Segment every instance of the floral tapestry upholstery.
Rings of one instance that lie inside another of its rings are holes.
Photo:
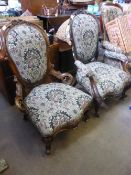
[[[121,62],[116,59],[112,59],[107,57],[104,58],[104,63],[105,63],[112,66],[116,68],[118,68],[122,70],[123,70],[123,68]]]
[[[26,81],[32,83],[34,83],[42,79],[43,75],[46,73],[47,67],[46,47],[46,42],[43,35],[42,34],[37,28],[32,25],[29,25],[25,23],[26,24],[20,24],[16,25],[10,29],[7,35],[6,39],[6,43],[8,51],[18,70],[22,78]]]
[[[102,18],[104,25],[108,22],[109,22],[114,19],[123,14],[122,10],[118,7],[112,6],[106,5],[108,6],[104,5],[103,6],[101,9]]]
[[[108,37],[107,32],[105,26],[106,24],[112,20],[113,20],[119,16],[123,15],[123,14],[122,10],[118,7],[111,5],[113,6],[109,5],[103,5],[101,8],[101,13],[103,26],[104,32],[104,40],[108,40]]]
[[[106,50],[104,53],[105,56],[110,58],[118,60],[124,62],[128,61],[128,58],[123,54],[119,53]]]
[[[85,90],[86,88],[86,92],[90,94],[92,97],[92,93],[90,92],[92,92],[91,87],[91,85],[89,77],[94,76],[93,72],[92,71],[89,67],[87,68],[86,64],[84,64],[78,60],[77,61],[76,59],[75,64],[77,68],[77,73],[76,78],[78,83],[83,87],[84,87]]]
[[[108,95],[113,96],[119,96],[127,85],[129,85],[130,81],[130,75],[129,75],[125,72],[117,68],[115,68],[112,66],[108,65],[104,63],[98,62],[94,62],[86,64],[87,69],[91,69],[94,74],[94,80],[95,80],[98,91],[101,97],[103,98]],[[89,78],[85,76],[85,73],[82,77],[81,72],[80,74],[78,70],[77,73],[77,79],[78,83],[84,87],[91,95],[92,93],[90,86]]]
[[[92,97],[81,91],[68,85],[67,85],[60,83],[51,83],[49,84],[41,85],[33,89],[27,97],[26,96],[25,103],[27,107],[27,110],[32,121],[36,126],[42,135],[42,136],[47,137],[52,135],[61,129],[62,129],[67,126],[73,126],[79,122],[81,120],[84,109],[89,106],[92,100]]]
[[[118,68],[123,69],[122,66],[121,62],[128,62],[128,59],[124,54],[110,51],[106,50],[104,53],[104,54],[106,58],[105,57],[104,62],[108,64]]]
[[[71,45],[72,44],[70,40],[70,36],[69,31],[70,30],[69,19],[68,19],[63,23],[61,24],[63,25],[61,25],[56,33],[55,37],[56,35],[56,39],[57,38],[65,42],[67,42],[67,44]]]
[[[124,53],[120,47],[116,46],[117,45],[110,43],[112,42],[107,41],[103,41],[102,46],[106,49],[113,52],[120,53]]]
[[[97,21],[94,17],[89,14],[78,14],[80,15],[72,16],[71,21],[71,33],[74,43],[73,49],[75,53],[76,51],[77,59],[78,59],[84,63],[87,63],[91,61],[95,56],[98,44],[98,37],[99,27]]]

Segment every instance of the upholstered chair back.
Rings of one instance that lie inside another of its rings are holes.
[[[102,4],[100,9],[101,11],[102,20],[103,28],[103,39],[105,40],[109,40],[106,30],[106,29],[105,25],[112,20],[113,20],[118,17],[122,15],[123,15],[123,8],[118,4],[114,4],[110,2],[106,2]]]
[[[84,63],[87,63],[93,60],[96,55],[96,54],[98,47],[98,40],[99,26],[97,20],[93,15],[89,14],[84,11],[80,12],[78,11],[77,13],[71,16],[70,23],[70,34],[72,42],[73,48],[74,57]]]
[[[118,17],[122,15],[123,13],[122,8],[112,5],[114,4],[110,5],[105,5],[107,4],[104,5],[101,7],[102,21],[104,25],[112,20],[113,20]]]
[[[42,34],[42,29],[30,23],[23,21],[14,21],[13,25],[9,27],[6,31],[6,39],[5,37],[6,43],[7,51],[9,55],[13,61],[22,80],[23,80],[28,83],[34,84],[38,82],[42,79],[45,74],[47,70],[47,44],[46,37]]]

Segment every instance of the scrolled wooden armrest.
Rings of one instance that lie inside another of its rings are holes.
[[[70,85],[73,85],[74,83],[74,77],[69,73],[61,73],[60,71],[56,71],[53,67],[50,72],[50,76],[51,75],[62,81],[62,83]]]
[[[16,76],[14,76],[14,81],[16,84],[16,93],[15,102],[16,106],[20,111],[25,112],[26,111],[24,102],[22,90],[22,86],[18,80]]]
[[[94,99],[96,99],[96,101],[97,101],[99,105],[103,103],[103,101],[98,91],[94,77],[95,76],[91,76],[89,77],[88,75],[88,77],[90,80],[92,92]]]
[[[129,70],[131,66],[130,65],[128,62],[129,61],[124,61],[126,62],[121,62],[123,69],[125,72],[129,73],[129,72],[128,68]]]
[[[16,106],[20,111],[25,112],[26,111],[23,98],[19,96],[18,95],[15,99],[15,102]]]
[[[131,62],[128,62],[127,68],[128,67],[130,70],[131,68]]]
[[[62,82],[65,84],[73,85],[75,80],[73,76],[69,73],[63,73],[62,75],[61,73]]]

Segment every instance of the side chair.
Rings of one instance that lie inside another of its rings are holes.
[[[51,145],[52,141],[56,134],[60,133],[64,130],[71,129],[77,126],[83,117],[84,112],[88,111],[92,101],[92,97],[81,91],[71,86],[73,78],[69,73],[63,73],[62,75],[60,71],[55,71],[53,67],[50,62],[50,55],[48,54],[49,44],[46,33],[43,30],[43,29],[35,24],[20,20],[10,22],[7,26],[2,27],[3,53],[3,58],[7,58],[15,76],[16,86],[17,89],[16,94],[16,105],[24,114],[24,119],[30,119],[31,121],[41,134],[44,142],[46,146],[46,154],[50,154],[51,150]],[[66,84],[55,82],[49,83],[47,80],[50,76],[55,76],[60,81]]]

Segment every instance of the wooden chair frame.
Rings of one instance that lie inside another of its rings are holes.
[[[105,96],[105,98],[103,102],[103,100],[100,95],[97,88],[96,83],[93,76],[88,76],[87,74],[88,79],[89,78],[91,85],[92,92],[93,96],[93,100],[95,109],[95,114],[98,118],[99,117],[98,112],[100,106],[103,105],[105,106],[105,104],[104,102],[107,98],[111,98],[113,97]],[[73,21],[71,17],[70,19],[70,36],[72,44],[73,51],[73,55],[75,60],[79,60],[79,57],[77,55],[76,48],[73,36],[72,25]],[[88,13],[84,10],[80,10],[76,11],[73,15],[73,17],[80,14],[84,14],[92,16],[97,22],[98,24],[97,18],[93,15]],[[126,97],[125,92],[130,88],[131,84],[131,82],[129,86],[128,84],[124,89],[122,93],[122,94],[119,95],[119,98],[122,99]],[[128,67],[127,62],[124,62],[120,61],[122,65],[123,69],[126,73],[130,73],[129,72],[127,68]],[[98,47],[96,50],[96,54],[94,54],[95,60],[91,60],[90,62],[95,61],[97,61],[98,55]],[[96,44],[98,45],[98,39]]]
[[[49,51],[50,47],[47,36],[46,35],[41,27],[26,21],[20,20],[15,20],[8,24],[8,25],[3,27],[1,33],[0,37],[2,38],[2,48],[0,53],[1,59],[8,59],[10,65],[13,72],[16,77],[15,79],[16,83],[16,105],[24,114],[24,119],[26,120],[28,119],[28,115],[26,110],[26,106],[23,100],[29,93],[33,88],[41,84],[50,82],[50,76],[52,76],[65,83],[72,85],[74,79],[73,78],[71,74],[67,73],[63,73],[63,75],[60,71],[56,71],[53,67],[53,66],[50,62],[48,51]],[[46,75],[39,81],[35,83],[27,83],[21,76],[19,72],[8,51],[6,44],[6,38],[10,29],[14,27],[16,25],[23,25],[21,24],[26,24],[34,27],[41,32],[46,42],[47,48],[47,61],[48,59],[47,70]],[[70,129],[75,127],[78,125],[79,121],[69,126],[65,125],[62,129],[60,129],[50,137],[43,137],[43,141],[45,142],[46,148],[46,153],[49,154],[50,154],[51,148],[51,143],[55,135],[63,131],[64,130]]]

